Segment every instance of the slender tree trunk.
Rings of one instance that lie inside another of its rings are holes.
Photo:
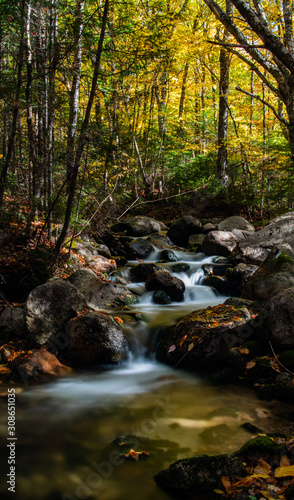
[[[69,191],[64,222],[62,230],[55,247],[56,253],[59,254],[65,239],[70,224],[71,214],[75,196],[76,184],[82,156],[87,139],[87,133],[91,111],[96,91],[101,59],[106,28],[109,6],[109,0],[105,0],[103,15],[100,34],[96,55],[96,58],[92,83],[91,90],[88,102],[84,120],[82,125],[75,157],[74,167],[69,178]]]
[[[77,0],[76,5],[75,37],[74,40],[75,50],[73,68],[73,76],[71,90],[70,94],[69,113],[68,133],[67,140],[67,177],[70,178],[74,170],[75,156],[75,138],[77,129],[77,125],[79,106],[79,98],[81,75],[82,51],[83,25],[84,10],[85,0]]]
[[[217,176],[223,186],[227,189],[229,182],[227,148],[228,115],[228,105],[229,83],[229,78],[230,56],[225,47],[221,47],[220,52],[220,71],[219,94],[219,107],[218,130],[218,146],[217,169]],[[226,12],[228,16],[232,16],[232,5],[230,0],[226,0]],[[224,37],[224,41],[226,41],[228,37],[228,33],[225,29]]]
[[[22,83],[22,73],[24,54],[24,43],[26,24],[25,17],[25,10],[26,0],[22,0],[21,7],[21,32],[19,48],[18,59],[17,81],[16,90],[14,98],[11,130],[7,148],[7,152],[2,169],[0,177],[0,215],[3,208],[3,199],[6,180],[13,154],[16,133],[17,131],[17,124],[20,105],[19,101]]]

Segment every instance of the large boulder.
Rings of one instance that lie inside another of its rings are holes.
[[[113,232],[123,232],[129,236],[144,236],[148,235],[152,233],[157,233],[165,228],[164,224],[152,218],[144,216],[137,216],[133,217],[129,217],[122,220],[113,226],[112,227]]]
[[[259,317],[263,318],[263,322],[261,329],[264,335],[269,338],[269,339],[278,350],[294,349],[294,287],[283,290],[271,298],[261,312]]]
[[[186,215],[180,219],[176,220],[170,227],[168,230],[167,235],[173,243],[181,247],[186,247],[188,243],[189,237],[190,235],[201,233],[202,227],[202,223],[196,218],[190,215]]]
[[[231,294],[235,296],[241,295],[243,289],[250,277],[258,270],[258,266],[251,264],[239,263],[233,268],[228,268],[226,272],[226,276],[228,280]]]
[[[96,311],[102,308],[109,308],[122,307],[133,304],[137,301],[137,298],[126,286],[104,280],[96,276],[94,272],[88,269],[80,269],[71,275],[67,280],[76,287],[84,296],[87,306]]]
[[[69,322],[66,327],[66,333],[68,337],[68,341],[65,354],[67,358],[73,366],[80,367],[98,365],[117,364],[125,360],[127,356],[127,343],[121,327],[113,318],[104,314],[94,313],[89,313]]]
[[[233,251],[237,248],[238,239],[232,232],[228,231],[210,231],[205,237],[202,244],[202,248],[203,252],[207,255],[219,255],[227,257],[227,256],[231,255]]]
[[[161,333],[156,350],[156,355],[157,359],[170,365],[195,370],[193,371],[214,370],[222,368],[227,365],[230,354],[230,349],[243,343],[251,336],[252,329],[247,327],[247,322],[252,318],[247,308],[220,304],[220,305],[192,312],[188,315],[178,320],[176,324],[170,327],[165,331]]]
[[[29,342],[38,345],[50,343],[53,338],[60,333],[71,318],[75,317],[78,311],[84,308],[86,304],[83,296],[76,287],[67,281],[60,279],[55,280],[39,286],[30,292],[25,307],[25,313],[27,329],[27,334]]]
[[[26,385],[30,382],[44,381],[46,379],[53,377],[57,377],[69,375],[72,371],[68,366],[61,364],[54,354],[43,348],[39,349],[33,349],[24,355],[17,358],[8,365],[12,371],[12,379],[19,381],[20,380]]]
[[[275,249],[270,252],[263,263],[248,279],[242,291],[242,297],[252,300],[267,300],[287,288],[294,287],[294,260],[288,255]]]
[[[134,281],[137,282],[143,282],[145,283],[147,279],[150,275],[154,274],[155,271],[162,270],[162,268],[156,264],[154,263],[149,263],[145,262],[147,263],[140,263],[132,268],[131,271],[131,275]]]
[[[239,258],[246,262],[259,264],[263,262],[271,251],[275,248],[285,252],[294,258],[294,212],[290,212],[274,219],[261,229],[257,231],[239,243]]]
[[[231,231],[237,229],[247,231],[254,232],[255,230],[254,226],[247,221],[247,220],[240,216],[231,216],[222,221],[218,224],[218,229],[224,231]]]
[[[126,245],[125,249],[127,252],[130,258],[134,259],[138,258],[139,259],[144,259],[153,251],[153,247],[149,242],[144,239],[139,238],[132,241],[128,244]]]
[[[168,271],[164,270],[159,270],[148,276],[145,287],[149,291],[163,290],[169,297],[173,301],[182,301],[184,296],[185,286],[182,280],[172,276]]]
[[[231,480],[235,477],[246,476],[247,472],[240,458],[232,455],[221,455],[215,456],[199,455],[191,458],[182,459],[172,464],[166,469],[161,471],[155,475],[155,481],[158,486],[168,493],[177,498],[194,500],[213,499],[218,497],[214,492],[215,489],[223,490],[222,478],[225,477]]]

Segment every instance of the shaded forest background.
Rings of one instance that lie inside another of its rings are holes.
[[[85,229],[119,217],[132,207],[162,206],[163,201],[177,205],[187,204],[203,215],[210,206],[216,211],[225,206],[230,213],[243,213],[252,218],[267,218],[293,207],[294,107],[294,55],[292,5],[289,0],[269,2],[235,0],[216,3],[212,0],[125,0],[119,1],[79,0],[0,0],[0,211],[2,227],[15,222],[19,223],[27,240],[45,238],[53,243],[58,254],[70,229],[76,234]]]

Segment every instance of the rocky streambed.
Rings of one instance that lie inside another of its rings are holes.
[[[146,217],[127,218],[117,224],[98,241],[89,236],[76,241],[68,267],[71,271],[66,279],[54,278],[31,291],[23,307],[7,306],[0,314],[1,364],[3,395],[7,384],[17,386],[21,406],[20,419],[24,453],[34,447],[31,422],[41,413],[57,435],[54,447],[54,465],[50,470],[58,475],[56,464],[60,459],[65,480],[54,480],[54,490],[44,485],[44,474],[36,463],[30,468],[29,477],[36,471],[36,497],[30,492],[23,462],[21,476],[22,498],[40,498],[40,491],[47,491],[42,498],[106,498],[110,483],[114,485],[109,498],[120,500],[123,496],[124,474],[132,478],[143,473],[148,495],[164,498],[162,489],[181,498],[211,498],[221,494],[234,499],[241,491],[245,498],[254,498],[253,482],[248,480],[239,489],[232,486],[241,478],[251,477],[262,460],[271,465],[256,498],[268,498],[275,486],[277,495],[290,494],[292,467],[291,439],[293,435],[294,307],[294,212],[275,219],[258,231],[242,217],[231,217],[222,221],[201,221],[190,215],[176,221],[168,228],[162,223]],[[270,448],[273,438],[254,442],[254,453],[236,451],[251,437],[275,431],[283,432],[275,444],[282,449]],[[44,425],[40,424],[36,447],[40,462],[46,462],[39,443],[49,438]],[[80,436],[79,442],[62,436],[67,426]],[[288,466],[288,471],[281,484],[275,475],[279,466]],[[88,427],[94,437],[95,447],[89,438],[82,440],[81,433]],[[165,473],[158,472],[176,459],[184,459]],[[206,456],[221,454],[219,462],[194,457]],[[99,472],[88,480],[98,455]],[[67,471],[73,453],[73,478]],[[116,458],[122,468],[111,462],[109,456]],[[153,474],[160,489],[154,489]],[[100,464],[105,462],[108,468],[108,474]],[[235,391],[240,392],[234,406]]]

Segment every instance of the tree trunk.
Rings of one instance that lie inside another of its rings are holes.
[[[24,54],[24,43],[26,23],[25,18],[25,10],[26,0],[22,0],[21,7],[21,34],[18,57],[17,83],[13,106],[12,121],[11,130],[7,148],[7,152],[2,169],[0,177],[0,213],[2,212],[4,191],[8,172],[13,154],[15,138],[17,130],[17,123],[20,104],[19,102],[22,83],[22,73]]]
[[[217,169],[217,176],[224,188],[228,188],[229,183],[227,148],[228,115],[228,113],[229,76],[230,56],[225,47],[221,47],[220,52],[220,70],[219,93],[219,106],[218,129],[218,146]],[[226,0],[226,13],[228,16],[232,16],[232,5],[230,0]],[[228,38],[228,31],[225,29],[224,36],[224,44]]]
[[[71,218],[71,214],[75,196],[76,184],[82,156],[87,139],[87,133],[91,111],[96,91],[101,59],[107,21],[109,6],[109,0],[105,0],[103,15],[99,40],[96,55],[95,65],[93,74],[91,90],[88,102],[84,120],[82,125],[75,157],[74,167],[69,178],[69,190],[65,215],[63,227],[60,235],[56,243],[55,249],[57,254],[59,254],[67,234]]]

